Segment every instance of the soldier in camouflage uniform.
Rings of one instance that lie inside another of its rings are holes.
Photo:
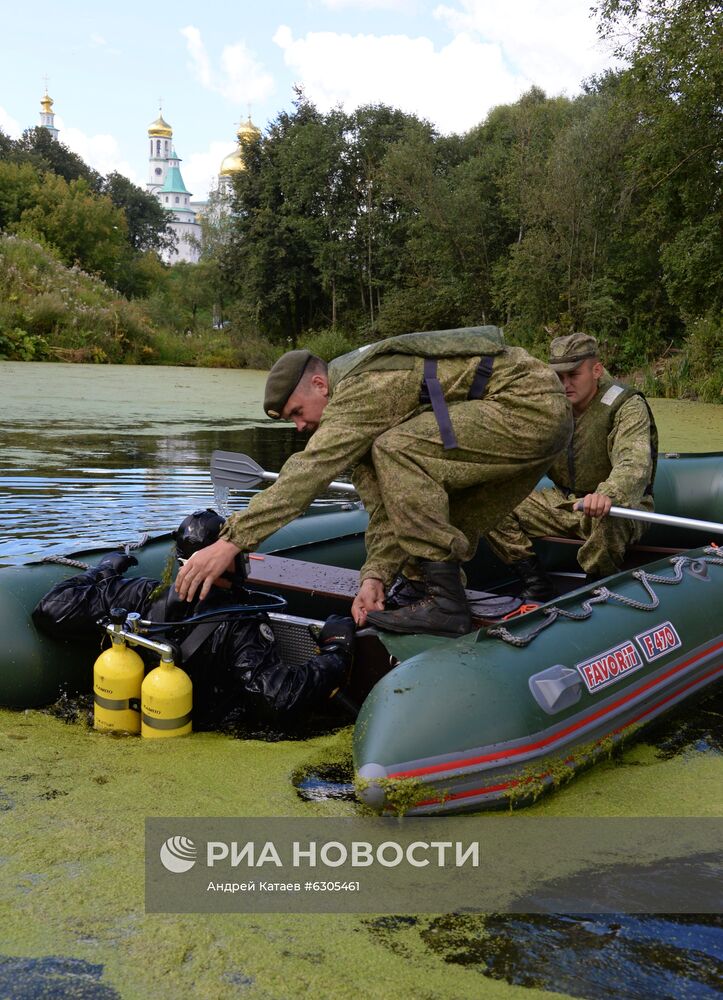
[[[470,618],[460,574],[460,563],[473,555],[479,532],[487,530],[526,496],[569,439],[572,427],[569,408],[555,373],[521,349],[506,347],[496,327],[477,328],[406,335],[361,348],[327,365],[307,351],[289,351],[273,367],[267,380],[264,407],[269,416],[293,421],[298,429],[313,432],[306,449],[288,458],[275,484],[253,498],[246,510],[229,517],[219,542],[194,556],[181,571],[176,585],[182,597],[192,597],[199,584],[205,591],[240,551],[251,551],[270,534],[303,512],[332,479],[351,466],[353,481],[368,510],[367,559],[361,571],[361,587],[353,608],[354,618],[397,631],[458,635],[470,629]],[[426,584],[426,595],[421,601],[396,611],[384,611],[385,587],[407,565],[417,566]]]
[[[549,534],[583,540],[577,560],[591,581],[620,571],[627,546],[639,539],[645,527],[642,522],[606,517],[612,505],[653,511],[652,485],[657,454],[657,434],[652,414],[642,394],[612,379],[599,360],[597,339],[579,332],[552,340],[549,363],[559,377],[573,408],[575,430],[568,451],[560,455],[547,473],[556,486],[534,492],[485,536],[492,550],[511,566],[524,585],[522,598],[547,601],[555,595],[550,582],[537,561],[531,539]]]

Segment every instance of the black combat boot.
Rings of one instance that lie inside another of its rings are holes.
[[[397,610],[367,613],[367,623],[387,631],[407,634],[412,633],[424,633],[456,637],[471,631],[471,616],[460,573],[460,564],[455,562],[419,561],[426,582],[426,596],[415,602]]]
[[[422,581],[411,579],[400,573],[393,580],[386,594],[385,610],[390,611],[405,607],[422,599],[427,593],[425,585]]]
[[[536,557],[533,556],[510,564],[510,568],[523,584],[523,588],[519,595],[523,602],[530,601],[545,603],[555,598],[556,594],[550,579],[540,565]]]

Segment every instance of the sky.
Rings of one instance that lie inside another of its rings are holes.
[[[148,179],[147,126],[161,113],[171,127],[186,186],[199,200],[214,186],[222,158],[235,148],[237,126],[249,114],[262,131],[284,110],[291,110],[297,84],[322,112],[339,105],[348,111],[367,103],[385,103],[429,120],[441,133],[463,133],[483,121],[493,106],[513,102],[534,84],[551,96],[579,94],[582,80],[614,64],[610,53],[597,38],[588,0],[344,0],[239,0],[235,3],[193,0],[93,0],[36,0],[4,4],[0,33],[0,129],[14,137],[39,122],[40,104],[47,83],[62,141],[103,175],[116,169],[144,188]]]

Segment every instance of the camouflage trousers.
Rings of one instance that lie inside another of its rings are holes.
[[[532,493],[491,531],[486,534],[486,540],[494,552],[507,564],[535,556],[532,539],[548,535],[580,539],[584,541],[577,554],[578,563],[584,572],[598,576],[607,576],[620,571],[627,547],[640,539],[645,527],[645,523],[612,517],[592,518],[571,509],[576,497],[567,498],[561,490],[553,487]],[[652,500],[645,496],[638,506],[644,509],[652,509]]]
[[[371,516],[367,538],[367,560],[360,577],[376,576],[388,583],[401,568],[410,577],[418,577],[417,560],[464,562],[475,554],[480,534],[489,530],[533,489],[558,452],[566,446],[573,429],[568,405],[562,394],[547,392],[514,397],[511,401],[497,398],[457,402],[448,407],[458,447],[444,450],[434,414],[428,410],[386,431],[375,440],[369,458],[355,469],[354,481]]]

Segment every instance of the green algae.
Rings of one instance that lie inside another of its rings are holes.
[[[149,594],[147,600],[149,603],[160,597],[170,586],[175,578],[177,566],[176,563],[175,546],[171,546],[166,560],[164,564],[160,579],[156,587]]]
[[[384,793],[384,814],[393,816],[402,817],[430,796],[429,788],[417,779],[407,778],[383,778],[367,779],[356,775],[354,781],[356,793],[359,799],[363,802],[364,794],[372,785],[378,786]],[[376,815],[377,811],[361,805],[359,810],[368,815]],[[435,797],[439,794],[435,789]]]
[[[551,996],[480,977],[474,966],[453,963],[429,946],[429,917],[410,931],[390,937],[359,915],[153,915],[144,913],[144,816],[306,816],[357,815],[359,807],[344,801],[304,802],[296,795],[291,776],[333,759],[348,768],[351,727],[306,741],[242,741],[211,733],[198,733],[186,739],[147,742],[136,738],[112,739],[87,728],[83,721],[67,724],[42,712],[0,712],[0,788],[13,804],[0,813],[0,916],[4,929],[4,953],[28,956],[64,955],[104,965],[103,982],[125,998],[199,996],[300,997],[313,990],[319,997],[353,997],[361,991],[371,997]],[[531,814],[572,815],[720,815],[721,757],[707,753],[661,761],[654,747],[638,742],[530,807]],[[479,816],[480,823],[505,821],[505,814]],[[449,944],[454,924],[444,931]]]
[[[723,446],[723,406],[715,403],[704,403],[682,400],[651,398],[649,402],[654,415],[659,434],[661,452],[707,452],[720,451]]]
[[[213,733],[198,733],[186,739],[147,742],[136,738],[113,739],[87,728],[84,722],[66,724],[43,712],[0,712],[0,786],[12,797],[13,807],[2,813],[0,916],[4,930],[3,953],[26,956],[60,955],[104,965],[103,984],[117,990],[123,998],[197,996],[302,997],[312,992],[321,997],[450,997],[477,995],[505,998],[524,995],[506,984],[481,984],[468,969],[450,970],[419,943],[412,960],[402,962],[369,934],[362,917],[353,915],[157,915],[144,913],[144,816],[295,816],[355,814],[353,803],[301,803],[292,786],[291,774],[329,754],[343,761],[348,754],[349,730],[305,742],[238,741]]]
[[[564,756],[556,755],[545,756],[525,766],[506,791],[504,797],[508,799],[510,811],[517,807],[534,803],[544,792],[556,790],[566,784],[582,770],[603,759],[610,759],[616,749],[620,748],[623,742],[630,741],[642,727],[637,724],[616,735],[610,734],[577,746]]]

